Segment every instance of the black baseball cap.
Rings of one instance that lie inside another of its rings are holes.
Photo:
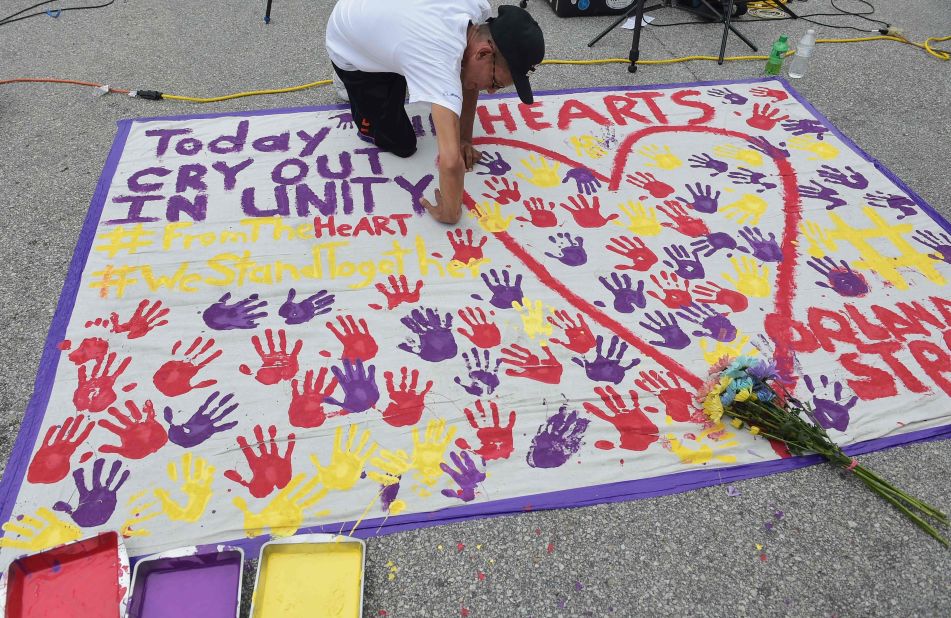
[[[545,47],[543,34],[538,24],[527,11],[517,6],[505,5],[499,7],[497,17],[488,19],[490,32],[497,48],[507,62],[517,92],[522,102],[528,104],[533,103],[533,95],[528,76],[544,58]]]

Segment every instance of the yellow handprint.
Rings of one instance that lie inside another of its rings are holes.
[[[713,365],[723,357],[754,356],[760,352],[754,347],[747,351],[743,350],[750,341],[750,336],[744,336],[741,330],[737,330],[737,335],[733,342],[729,343],[725,343],[717,341],[714,347],[710,347],[706,338],[700,338],[700,346],[705,360],[708,364]]]
[[[654,236],[660,234],[662,230],[661,224],[658,222],[655,208],[645,208],[642,202],[628,201],[618,205],[624,213],[629,217],[626,223],[619,220],[614,221],[614,224],[622,227],[640,236]]]
[[[722,432],[721,439],[732,437],[730,433],[726,432],[723,424],[718,422],[713,427],[704,429],[696,439],[699,447],[695,450],[688,447],[671,433],[666,435],[670,450],[676,454],[682,463],[690,465],[700,465],[708,463],[712,459],[716,459],[725,463],[734,463],[738,459],[732,455],[715,455],[713,449],[701,441],[713,434]],[[718,449],[722,449],[737,446],[737,442],[732,440],[728,442],[718,442]]]
[[[444,419],[435,419],[427,423],[425,441],[420,441],[418,428],[412,427],[412,433],[414,448],[412,466],[418,471],[417,478],[426,485],[431,486],[435,484],[443,474],[440,464],[445,460],[445,452],[456,431],[456,427],[452,426],[446,430],[446,423]]]
[[[400,477],[404,474],[412,467],[412,463],[408,454],[403,450],[388,450],[380,449],[380,457],[375,457],[371,460],[371,464],[380,470],[367,470],[367,477],[385,486],[392,485],[400,481]]]
[[[2,525],[2,529],[7,533],[4,537],[0,538],[0,548],[11,548],[36,552],[45,550],[55,546],[80,539],[82,535],[80,528],[66,521],[59,519],[49,508],[39,507],[34,515],[23,515],[19,521],[15,518]],[[13,534],[19,535],[14,539]]]
[[[816,223],[803,220],[800,225],[800,233],[810,242],[806,250],[810,256],[817,258],[822,258],[829,254],[837,251],[837,246],[829,232]]]
[[[249,538],[262,534],[266,529],[270,529],[272,536],[277,537],[291,536],[297,532],[303,523],[304,511],[314,505],[325,497],[329,490],[323,488],[314,493],[320,478],[315,476],[304,484],[307,474],[302,473],[293,477],[286,487],[278,492],[259,514],[251,513],[244,498],[239,496],[233,499],[233,503],[244,515],[244,527]],[[318,516],[326,514],[326,512],[319,512]]]
[[[725,158],[730,158],[744,163],[752,167],[757,167],[763,165],[763,159],[761,154],[749,148],[742,148],[731,144],[727,144],[714,147],[714,153]]]
[[[767,202],[761,197],[750,194],[744,194],[740,199],[724,206],[720,209],[726,214],[726,216],[740,225],[757,225],[768,206]]]
[[[598,145],[598,141],[591,135],[580,135],[582,136],[571,137],[569,142],[575,149],[576,156],[580,157],[587,156],[596,159],[604,157],[608,152]]]
[[[730,260],[736,272],[735,278],[731,273],[722,273],[723,278],[733,284],[737,291],[749,297],[765,298],[771,295],[771,287],[769,279],[770,269],[767,265],[759,263],[750,257],[742,256],[739,260],[735,257],[731,257]]]
[[[671,151],[669,146],[660,147],[655,145],[648,145],[637,151],[655,162],[646,164],[647,167],[654,167],[666,170],[673,170],[679,168],[683,165],[681,160],[675,155]]]
[[[547,312],[545,312],[542,301],[532,301],[527,297],[523,297],[521,305],[518,301],[513,301],[512,306],[520,315],[525,333],[533,340],[538,336],[542,336],[541,344],[546,346],[548,337],[553,333],[553,325],[547,321]]]
[[[523,159],[521,162],[530,173],[530,177],[518,171],[517,176],[536,186],[544,188],[556,187],[561,184],[562,180],[559,176],[558,171],[560,167],[560,163],[549,164],[546,159],[533,155],[527,159]]]
[[[128,501],[130,516],[122,524],[120,531],[124,538],[141,537],[151,536],[151,532],[141,525],[159,516],[163,513],[158,500],[153,499],[149,489],[145,489],[132,496]]]
[[[503,218],[500,204],[493,202],[481,202],[476,204],[474,209],[469,212],[470,217],[476,219],[481,228],[485,231],[489,233],[503,232],[507,229],[514,218],[514,215]]]
[[[162,509],[170,520],[177,521],[194,522],[201,518],[210,500],[212,493],[211,487],[215,471],[214,466],[208,465],[206,460],[198,456],[192,457],[191,453],[185,453],[182,458],[182,477],[184,481],[181,487],[181,492],[185,495],[186,499],[184,506],[172,498],[169,492],[162,488],[156,488],[153,493],[161,501]],[[179,481],[178,469],[175,461],[168,463],[167,471],[169,478],[175,483]]]
[[[835,146],[825,141],[820,141],[811,136],[804,135],[791,138],[788,142],[789,148],[808,152],[816,155],[807,159],[813,161],[821,160],[828,161],[836,159],[841,152]]]
[[[353,487],[360,478],[366,462],[377,448],[375,441],[364,451],[370,439],[370,431],[364,431],[356,448],[354,446],[358,430],[357,424],[351,424],[345,450],[343,443],[343,426],[338,427],[335,434],[335,443],[330,463],[327,467],[321,466],[317,455],[310,455],[310,459],[318,471],[318,476],[325,487],[330,490],[347,490]]]

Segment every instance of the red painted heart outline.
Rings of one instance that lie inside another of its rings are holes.
[[[491,234],[543,284],[575,308],[681,379],[699,389],[705,381],[667,355],[663,354],[588,301],[578,296],[559,281],[508,232],[504,231]],[[797,174],[786,157],[770,155],[776,166],[782,183],[784,216],[781,247],[784,258],[777,267],[773,314],[767,314],[766,319],[773,319],[787,332],[791,326],[797,256],[796,245],[801,214]],[[628,158],[638,141],[654,134],[671,132],[706,133],[741,139],[755,145],[757,139],[747,134],[722,128],[696,125],[666,125],[645,128],[629,135],[619,144],[612,166],[610,178],[592,169],[595,178],[607,185],[609,191],[618,191]],[[499,145],[532,152],[569,166],[591,168],[554,151],[517,140],[499,137],[480,137],[473,140],[475,145]],[[793,359],[789,336],[783,336],[776,339],[775,359],[783,375],[792,375]],[[463,201],[469,210],[475,209],[475,201],[466,191]]]

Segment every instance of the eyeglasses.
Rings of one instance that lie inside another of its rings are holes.
[[[492,90],[499,90],[505,87],[497,81],[496,76],[496,56],[497,50],[493,49],[492,62]],[[493,43],[493,47],[495,47]]]

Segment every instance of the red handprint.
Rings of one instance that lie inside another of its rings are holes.
[[[127,367],[131,361],[131,357],[125,358],[116,369],[114,373],[109,374],[116,357],[116,353],[110,353],[106,358],[97,360],[91,374],[87,376],[87,370],[86,365],[80,365],[78,372],[78,384],[73,397],[73,403],[78,411],[102,412],[116,400],[114,388],[115,382],[118,377]]]
[[[257,453],[243,436],[237,436],[237,442],[245,456],[252,473],[251,481],[246,481],[237,470],[228,470],[223,473],[225,477],[248,488],[252,496],[263,499],[276,489],[282,489],[290,482],[292,475],[291,457],[295,444],[295,433],[290,433],[287,438],[287,447],[284,455],[280,456],[276,440],[277,426],[271,425],[268,430],[269,439],[265,440],[262,425],[256,425],[253,430],[257,448]]]
[[[687,206],[676,200],[666,200],[662,206],[657,206],[657,209],[669,217],[672,222],[664,222],[660,224],[664,227],[670,228],[689,237],[697,237],[709,234],[709,229],[703,220],[688,214]]]
[[[555,202],[549,202],[547,207],[542,199],[538,197],[532,197],[522,202],[528,212],[529,218],[519,216],[515,218],[517,220],[529,223],[536,227],[543,228],[554,227],[558,225],[558,220],[554,212],[555,206]]]
[[[776,103],[786,100],[788,98],[788,94],[784,91],[772,89],[764,87],[757,87],[750,90],[751,93],[756,96],[770,98]]]
[[[655,290],[647,291],[648,295],[660,300],[667,308],[674,309],[679,309],[684,306],[690,305],[692,301],[689,289],[691,284],[690,280],[683,280],[675,273],[669,273],[666,271],[662,271],[660,280],[655,274],[650,276],[652,281],[664,295],[662,298]]]
[[[482,260],[484,256],[482,248],[488,241],[488,237],[482,236],[477,244],[474,238],[472,229],[463,230],[456,228],[454,232],[450,231],[446,233],[454,251],[453,260],[458,261],[464,264],[469,264],[471,260]]]
[[[334,376],[325,387],[324,383],[329,369],[322,367],[319,372],[315,381],[313,370],[307,370],[301,389],[297,379],[292,380],[292,398],[288,411],[289,421],[294,427],[309,428],[322,426],[327,417],[323,405],[325,398],[332,395],[338,384],[337,380]]]
[[[202,346],[203,339],[198,336],[184,354],[187,360],[170,360],[163,364],[156,372],[153,378],[153,383],[160,392],[167,396],[176,396],[187,393],[194,389],[203,388],[216,384],[217,380],[211,379],[192,385],[191,381],[201,369],[219,357],[223,353],[220,349],[215,351],[203,360],[199,361],[199,357],[203,356],[211,350],[215,343],[215,339],[210,339]],[[176,355],[183,342],[179,340],[172,346],[171,355]]]
[[[149,333],[153,329],[167,324],[168,320],[163,319],[171,310],[162,306],[160,301],[156,301],[146,309],[149,303],[148,299],[143,299],[138,305],[131,318],[126,323],[120,323],[118,314],[114,312],[110,314],[110,320],[112,327],[112,332],[119,334],[126,333],[129,339],[134,339],[142,337]]]
[[[599,395],[609,412],[603,410],[590,402],[584,402],[583,406],[586,411],[614,425],[620,435],[620,442],[618,446],[623,449],[635,451],[643,451],[659,439],[657,426],[651,422],[644,412],[657,413],[658,409],[651,407],[640,408],[636,391],[630,389],[631,407],[626,406],[620,394],[611,386],[594,388],[595,393]]]
[[[510,348],[503,348],[502,353],[510,357],[501,359],[503,363],[514,365],[517,369],[506,369],[506,375],[530,379],[549,384],[560,384],[564,367],[551,352],[548,346],[542,346],[542,351],[547,356],[544,360],[526,348],[514,343]]]
[[[154,407],[151,400],[146,400],[144,406],[144,414],[133,401],[129,400],[124,403],[130,415],[125,417],[116,407],[110,407],[107,412],[117,421],[118,425],[106,419],[98,421],[99,425],[118,436],[120,442],[119,446],[109,445],[103,445],[98,448],[101,453],[108,453],[117,454],[128,459],[141,459],[159,450],[168,440],[167,432],[163,426],[156,420]]]
[[[496,191],[496,196],[489,193],[484,193],[483,196],[498,203],[500,205],[504,205],[519,200],[521,196],[518,186],[518,183],[513,181],[510,186],[508,178],[499,178],[493,177],[485,181],[486,187],[491,191]]]
[[[284,329],[278,329],[278,343],[276,347],[272,329],[266,329],[265,334],[268,347],[267,352],[263,349],[261,339],[256,335],[252,336],[252,344],[259,357],[261,358],[262,364],[255,374],[255,379],[259,382],[266,385],[274,385],[281,381],[294,379],[298,371],[298,357],[303,344],[302,340],[297,340],[291,352],[287,352],[287,337]],[[238,370],[245,375],[251,375],[252,371],[248,365],[241,365]]]
[[[393,275],[389,275],[388,279],[391,289],[386,288],[382,283],[378,283],[374,286],[387,298],[387,308],[391,310],[402,303],[417,303],[420,299],[420,291],[423,285],[422,279],[417,281],[413,290],[410,290],[405,275],[399,275],[398,279]]]
[[[577,197],[569,197],[568,200],[572,203],[573,208],[563,203],[560,205],[571,214],[575,221],[580,227],[587,228],[598,228],[603,227],[606,223],[620,217],[617,213],[604,217],[600,211],[600,204],[598,196],[594,196],[590,204],[584,195],[579,194]]]
[[[694,406],[692,392],[683,387],[678,377],[673,373],[668,371],[667,375],[670,381],[662,376],[655,370],[641,371],[635,385],[646,392],[652,392],[657,394],[660,401],[664,404],[667,416],[677,422],[698,421],[702,422],[703,414]]]
[[[769,104],[765,104],[761,107],[758,103],[754,103],[753,110],[753,114],[746,121],[749,126],[766,131],[772,130],[777,123],[789,119],[789,115],[784,115],[780,116],[781,112],[778,108],[772,108]]]
[[[81,365],[91,360],[101,362],[107,355],[109,348],[108,342],[101,338],[95,337],[91,337],[83,340],[77,348],[68,355],[68,359],[76,365]]]
[[[488,322],[485,312],[481,308],[465,307],[457,312],[458,316],[468,325],[471,331],[461,328],[457,328],[456,331],[471,341],[475,346],[486,349],[495,347],[501,343],[501,334],[497,325],[493,323]]]
[[[549,340],[581,355],[586,353],[595,346],[596,339],[581,313],[577,314],[577,323],[565,310],[558,310],[554,312],[554,317],[550,316],[547,319],[549,323],[563,330],[567,341],[552,338]]]
[[[735,312],[741,312],[748,308],[748,298],[739,292],[725,288],[714,282],[708,281],[704,284],[695,286],[694,289],[695,300],[700,303],[725,305]]]
[[[647,191],[655,198],[662,199],[671,195],[674,191],[673,187],[657,179],[653,174],[645,172],[638,172],[634,174],[627,174],[626,179],[629,183],[634,185]]]
[[[369,332],[366,320],[361,318],[359,322],[359,326],[352,315],[336,316],[340,327],[339,331],[331,321],[326,322],[326,326],[344,346],[341,356],[342,359],[367,361],[375,357],[378,351],[378,344]]]
[[[92,420],[80,430],[86,417],[81,414],[66,419],[62,426],[54,425],[49,428],[40,447],[34,455],[27,472],[27,479],[29,483],[55,484],[66,477],[70,469],[70,458],[77,448],[87,439],[95,424]]]
[[[507,424],[501,425],[498,406],[494,401],[489,403],[491,410],[491,415],[487,414],[482,401],[477,399],[475,406],[479,417],[469,408],[465,408],[464,412],[470,424],[476,431],[476,436],[482,445],[473,451],[485,460],[507,459],[514,452],[513,429],[516,416],[515,411],[510,411]],[[464,448],[470,448],[467,444]]]
[[[425,404],[425,397],[433,385],[433,381],[429,380],[421,392],[417,392],[419,372],[414,368],[410,375],[407,367],[401,367],[401,380],[399,390],[394,387],[394,374],[388,370],[384,375],[387,390],[391,401],[383,413],[383,420],[392,426],[398,427],[414,425],[420,421]],[[410,382],[407,388],[407,381],[409,376]]]
[[[615,237],[610,239],[612,244],[606,245],[606,249],[627,258],[631,260],[633,264],[625,264],[615,265],[615,269],[620,270],[634,270],[642,272],[649,270],[652,266],[658,262],[658,258],[654,252],[646,246],[644,242],[640,238],[630,237]]]

